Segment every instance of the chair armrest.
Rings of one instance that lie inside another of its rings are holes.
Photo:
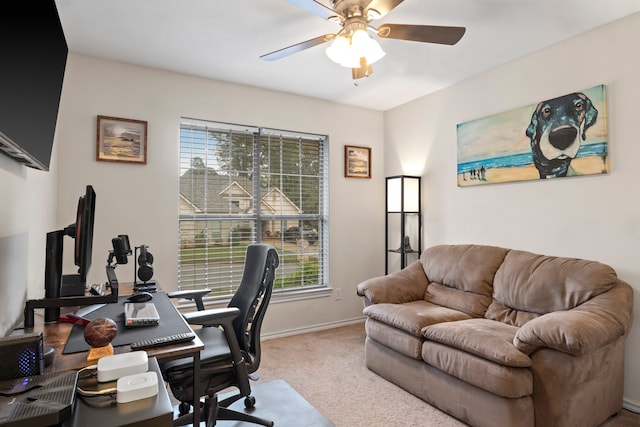
[[[170,298],[180,298],[190,300],[194,300],[198,311],[204,310],[203,297],[209,293],[211,289],[201,289],[199,290],[190,290],[174,291],[166,294]]]
[[[236,372],[237,378],[247,378],[248,383],[248,374],[247,369],[239,343],[233,327],[233,320],[241,314],[240,308],[235,307],[226,307],[228,308],[212,309],[183,314],[186,321],[192,325],[200,325],[204,327],[208,327],[221,326],[224,333],[231,352],[234,368]]]
[[[528,355],[541,347],[547,347],[576,356],[587,354],[612,342],[616,339],[627,334],[631,326],[633,298],[632,288],[620,280],[618,285],[610,290],[593,298],[571,310],[548,313],[532,320],[523,325],[516,333],[513,342],[518,349]]]
[[[233,307],[228,308],[212,309],[182,314],[189,325],[214,326],[222,325],[224,327],[231,326],[232,322],[240,313],[240,309]]]
[[[365,297],[371,304],[388,303],[404,303],[424,299],[425,293],[428,286],[428,280],[420,262],[416,260],[404,269],[387,275],[373,278],[361,282],[357,287],[357,295]]]

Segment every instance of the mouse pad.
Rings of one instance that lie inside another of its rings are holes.
[[[125,296],[119,297],[118,302],[106,305],[84,316],[87,320],[93,320],[102,317],[110,318],[117,324],[118,332],[112,343],[113,347],[131,344],[140,340],[158,338],[192,331],[188,325],[184,322],[169,298],[164,292],[153,293],[153,299],[149,302],[153,302],[160,318],[159,325],[130,328],[125,328],[124,305],[127,301]],[[62,354],[67,354],[88,351],[90,347],[84,340],[84,327],[79,325],[73,325]]]

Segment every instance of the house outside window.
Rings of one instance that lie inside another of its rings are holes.
[[[178,273],[179,289],[191,289],[210,288],[214,297],[226,298],[232,295],[239,285],[244,267],[244,258],[247,245],[258,242],[269,243],[275,247],[280,257],[280,265],[276,273],[274,293],[326,288],[328,284],[328,142],[327,136],[188,119],[182,119],[180,133],[180,192]]]

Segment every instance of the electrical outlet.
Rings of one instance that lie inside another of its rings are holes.
[[[336,288],[335,291],[335,298],[336,300],[340,300],[342,299],[341,294],[341,288]]]

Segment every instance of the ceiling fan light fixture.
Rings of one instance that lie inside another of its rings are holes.
[[[378,42],[374,39],[364,30],[357,30],[352,37],[352,48],[354,52],[359,58],[362,57],[366,58],[367,65],[370,65],[381,59],[385,54]]]
[[[326,50],[327,56],[334,62],[340,64],[347,60],[351,50],[350,46],[350,42],[348,38],[341,35],[341,36],[336,37]]]
[[[332,61],[337,63],[346,68],[359,68],[361,64],[361,58],[365,58],[367,66],[381,59],[385,54],[377,41],[370,37],[368,33],[364,30],[358,29],[348,38],[342,35],[335,38],[331,44],[326,50],[327,55]]]

